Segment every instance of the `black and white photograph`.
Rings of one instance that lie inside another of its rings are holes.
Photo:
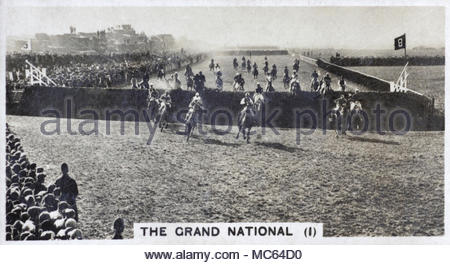
[[[82,4],[47,4],[43,1],[2,1],[4,45],[2,71],[4,150],[1,179],[1,242],[7,244],[22,241],[76,241],[81,244],[86,241],[161,243],[254,244],[268,242],[286,244],[370,242],[431,243],[446,239],[444,172],[446,5],[327,5],[250,3],[235,5],[218,2],[213,5],[197,1],[193,4],[116,4],[90,2]]]

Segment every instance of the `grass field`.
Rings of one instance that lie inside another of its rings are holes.
[[[445,96],[445,66],[409,66],[408,69],[409,76],[408,77],[408,88],[412,89],[429,97],[435,97],[435,105],[439,110],[444,110]],[[365,66],[363,67],[348,67],[364,73],[365,73],[379,77],[388,81],[396,81],[403,68],[398,66],[377,66],[375,67]]]
[[[250,144],[235,139],[236,127],[231,134],[220,136],[210,132],[205,136],[195,135],[187,145],[183,136],[176,133],[176,126],[163,133],[157,133],[151,145],[147,145],[148,131],[146,123],[140,123],[140,135],[134,135],[134,122],[126,122],[125,135],[120,135],[120,122],[112,122],[111,135],[105,135],[105,121],[99,121],[100,134],[91,136],[69,135],[65,129],[66,120],[61,121],[62,135],[45,136],[40,133],[40,125],[46,118],[18,116],[7,116],[7,122],[20,139],[30,160],[45,168],[47,183],[53,183],[58,176],[60,164],[67,161],[70,168],[70,174],[78,182],[80,193],[78,200],[80,227],[87,239],[104,239],[111,235],[112,221],[118,216],[124,217],[126,225],[125,237],[132,238],[132,223],[137,222],[323,222],[325,236],[415,236],[444,235],[444,132],[410,132],[404,136],[368,134],[361,136],[352,136],[336,139],[333,132],[329,131],[324,135],[320,132],[301,137],[300,146],[295,143],[295,130],[279,130],[280,135],[275,135],[270,131],[258,139],[254,136]],[[78,128],[79,120],[72,120],[72,128]]]

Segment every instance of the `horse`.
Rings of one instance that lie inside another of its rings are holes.
[[[266,91],[267,92],[274,92],[275,90],[272,84],[272,80],[269,78],[268,80],[267,78]]]
[[[212,62],[209,64],[209,69],[210,71],[214,71],[215,66],[214,61],[210,61]]]
[[[290,87],[290,91],[295,97],[295,95],[299,95],[301,91],[301,89],[300,84],[298,80],[294,80],[291,84]]]
[[[283,81],[284,89],[288,89],[289,87],[289,86],[291,79],[289,76],[289,75],[284,74],[283,79]]]
[[[338,101],[335,106],[332,110],[329,120],[331,124],[334,124],[335,134],[336,132],[336,138],[340,137],[338,136],[340,131],[342,135],[346,135],[347,125],[347,120],[346,120],[348,112],[348,102],[343,103],[339,104]],[[337,124],[339,117],[341,118],[340,120],[340,124]],[[343,125],[342,127],[342,123],[343,121]]]
[[[147,106],[149,111],[150,119],[151,120],[155,121],[156,115],[159,108],[159,104],[158,99],[154,98],[152,98],[148,101],[148,105]]]
[[[270,73],[270,75],[274,81],[275,80],[277,79],[277,72],[276,68],[273,68]]]
[[[251,72],[251,68],[252,68],[250,64],[247,64],[247,73],[250,74]]]
[[[362,122],[361,116],[358,114],[362,113],[363,110],[361,102],[357,100],[351,100],[350,102],[349,111],[351,120],[348,122],[350,122],[349,126],[352,131],[354,129],[353,124],[353,119],[355,122],[355,129],[358,130],[361,128]],[[353,115],[356,114],[356,116]]]
[[[164,69],[161,68],[158,72],[157,74],[157,78],[161,80],[164,78],[165,78],[165,74]]]
[[[163,129],[168,127],[168,109],[167,105],[164,101],[160,101],[160,103],[158,107],[158,111],[155,120],[155,124],[158,124],[159,127],[160,129],[162,133]]]
[[[266,64],[263,68],[264,74],[267,75],[269,70],[268,64],[267,66]]]
[[[259,73],[257,68],[255,68],[257,67],[253,68],[253,73],[252,71],[253,77],[255,80],[258,78]]]
[[[217,90],[222,91],[223,89],[223,80],[219,77],[221,76],[217,76],[216,79],[216,84]]]
[[[320,84],[319,80],[317,79],[319,78],[313,78],[311,81],[311,92],[318,92]]]
[[[233,85],[233,91],[244,91],[244,84],[245,83],[241,82],[237,81],[239,82],[234,82]]]
[[[252,115],[253,109],[249,109],[249,107],[245,107],[239,114],[238,121],[238,134],[236,135],[236,139],[239,139],[239,136],[242,131],[243,137],[243,139],[247,141],[248,144],[250,141],[250,135],[251,129],[255,123],[255,118],[253,114]],[[247,128],[247,133],[246,131]]]
[[[186,114],[185,121],[185,128],[186,142],[188,142],[190,137],[192,134],[199,121],[197,120],[197,116],[196,114],[198,113],[197,106],[193,106],[195,107],[189,109],[188,113]]]
[[[238,60],[234,60],[233,62],[233,66],[234,70],[237,70],[239,65],[237,61]]]

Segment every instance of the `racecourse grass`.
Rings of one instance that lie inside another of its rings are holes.
[[[444,110],[445,96],[445,66],[408,66],[408,88],[412,89],[429,97],[435,97],[435,107],[443,111]],[[364,73],[366,73],[390,81],[396,82],[404,66],[364,66],[362,67],[348,67]]]
[[[444,132],[410,132],[403,136],[370,134],[337,138],[332,130],[323,135],[320,130],[309,136],[301,136],[299,146],[295,141],[296,137],[295,130],[287,129],[279,130],[280,135],[275,135],[269,130],[265,135],[252,137],[249,145],[243,139],[235,140],[236,127],[229,135],[215,135],[208,129],[208,135],[200,136],[196,130],[188,144],[178,130],[184,129],[172,124],[169,130],[162,133],[158,131],[151,145],[146,144],[149,133],[145,123],[140,124],[140,135],[134,135],[134,122],[125,122],[125,135],[120,135],[120,122],[111,122],[111,135],[105,135],[105,121],[99,121],[99,135],[69,135],[66,130],[66,119],[61,122],[61,135],[45,136],[40,133],[40,124],[48,118],[17,116],[8,116],[7,121],[13,130],[21,139],[30,161],[44,167],[47,176],[46,184],[53,183],[59,175],[60,163],[68,162],[71,175],[78,182],[80,194],[78,199],[79,225],[86,239],[104,239],[112,236],[112,222],[118,216],[123,217],[126,225],[124,237],[133,238],[132,226],[137,222],[324,222],[324,236],[436,236],[444,234]],[[81,120],[72,120],[72,129],[76,129]]]

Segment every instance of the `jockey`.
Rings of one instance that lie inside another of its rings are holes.
[[[343,94],[341,96],[334,100],[335,105],[337,110],[341,108],[341,107],[345,108],[347,101],[347,100]]]
[[[179,73],[175,72],[174,77],[174,88],[177,89],[181,89],[181,82],[178,78],[178,74]]]
[[[331,78],[327,72],[325,76],[323,79],[325,83],[327,90],[330,90],[331,88]]]
[[[195,112],[198,111],[198,108],[203,109],[203,103],[199,93],[197,92],[189,104],[189,109]]]
[[[259,82],[257,82],[255,92],[258,94],[262,94],[263,90],[263,89]]]
[[[160,101],[162,102],[166,105],[169,110],[171,107],[172,102],[169,92],[165,92],[162,96],[161,94]]]
[[[238,73],[236,73],[233,79],[235,83],[239,83],[240,79],[240,74]]]
[[[289,75],[289,71],[287,66],[285,66],[284,70],[284,74],[287,78]]]
[[[346,81],[345,81],[343,76],[341,76],[341,79],[339,81],[339,86],[340,86],[342,91],[345,92],[346,86]]]
[[[317,79],[319,76],[316,70],[314,70],[311,76],[313,80],[314,79]]]
[[[258,67],[256,63],[256,61],[253,65],[253,69],[257,69]]]
[[[255,113],[253,108],[254,104],[254,102],[252,98],[250,97],[250,93],[248,92],[246,92],[244,98],[242,98],[240,104],[243,105],[244,105],[244,107],[242,111],[244,113],[248,113],[252,115],[253,116],[255,116]]]
[[[186,64],[185,73],[184,75],[187,77],[191,76],[193,75],[192,70],[192,69],[189,64],[187,66]]]
[[[149,93],[148,95],[150,100],[154,100],[158,98],[159,96],[159,94],[153,86],[153,83],[151,83],[149,89]]]

